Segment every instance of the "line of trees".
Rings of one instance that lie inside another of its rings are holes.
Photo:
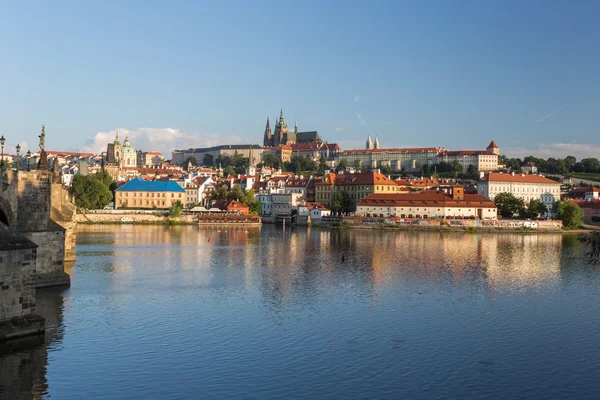
[[[223,199],[236,200],[241,202],[245,205],[249,207],[249,212],[253,214],[259,214],[262,206],[262,204],[259,200],[255,199],[255,195],[253,190],[249,190],[245,192],[239,187],[235,187],[230,191],[224,184],[218,187],[211,193],[210,198],[212,200],[221,200]]]
[[[562,221],[564,229],[578,229],[583,223],[583,210],[577,204],[567,201],[558,201],[554,203],[551,210],[543,203],[539,200],[535,199],[530,200],[527,205],[522,198],[517,197],[510,193],[499,193],[493,198],[500,215],[504,217],[513,217],[515,214],[522,218],[539,218],[550,211],[554,214],[555,218]]]
[[[564,175],[573,172],[580,173],[584,172],[595,173],[600,172],[600,163],[597,158],[585,158],[579,161],[573,156],[568,156],[563,159],[559,158],[552,158],[545,159],[532,156],[525,157],[524,159],[516,158],[508,158],[505,156],[500,156],[499,162],[517,172],[521,171],[522,166],[531,162],[538,168],[539,172]]]

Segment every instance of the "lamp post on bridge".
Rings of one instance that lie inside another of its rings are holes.
[[[5,140],[6,140],[2,134],[2,137],[0,137],[1,153],[1,161],[2,169],[4,169],[4,150]]]
[[[21,146],[18,144],[17,143],[16,150],[16,166],[17,172],[20,168],[19,169],[20,160],[20,154]]]
[[[30,150],[28,150],[26,154],[27,156],[27,170],[30,171],[30,164],[31,156],[32,154]]]

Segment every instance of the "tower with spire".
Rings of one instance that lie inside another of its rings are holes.
[[[374,144],[374,149],[380,149],[379,140],[378,141],[378,137],[376,134],[376,138]]]
[[[367,140],[366,143],[366,149],[369,150],[373,149],[373,143],[370,135],[369,135]]]
[[[266,146],[270,146],[272,142],[272,135],[269,120],[269,118],[267,118],[267,121],[264,134],[263,145]]]

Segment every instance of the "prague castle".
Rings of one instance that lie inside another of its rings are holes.
[[[298,126],[296,122],[293,131],[289,132],[287,124],[284,119],[283,110],[281,110],[279,119],[276,123],[274,133],[272,133],[268,117],[264,135],[263,147],[275,147],[283,145],[289,146],[290,145],[300,143],[318,143],[323,142],[319,136],[317,131],[298,132]]]

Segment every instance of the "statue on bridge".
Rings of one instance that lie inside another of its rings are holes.
[[[39,136],[40,141],[39,142],[39,146],[41,151],[40,154],[40,158],[38,164],[38,170],[43,170],[47,171],[48,169],[48,159],[47,154],[45,151],[45,125],[42,125],[42,130],[40,135]]]
[[[39,146],[41,151],[43,152],[45,149],[45,125],[42,125],[42,128],[41,133],[39,136],[40,141],[39,142]]]

